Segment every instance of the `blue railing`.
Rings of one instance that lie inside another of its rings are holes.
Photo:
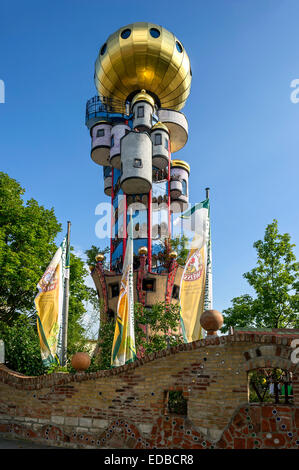
[[[124,102],[114,99],[110,99],[96,95],[87,101],[86,107],[86,111],[85,122],[88,127],[88,122],[96,118],[101,118],[109,120],[122,119],[130,119],[129,110],[129,105]]]

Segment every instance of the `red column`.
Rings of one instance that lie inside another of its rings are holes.
[[[171,203],[170,192],[170,177],[171,159],[170,142],[170,138],[168,144],[168,227],[169,237],[171,237],[171,216],[170,207]]]
[[[150,272],[152,268],[152,190],[150,190],[148,196],[148,218],[147,223],[148,225],[147,229],[148,235],[148,271]]]
[[[114,170],[112,166],[112,180],[111,199],[111,230],[110,249],[110,271],[112,270],[111,265],[112,267],[112,257],[113,247],[112,240],[113,226],[115,221],[114,220],[113,199],[114,201]]]
[[[123,208],[124,212],[123,219],[123,261],[124,263],[126,249],[127,233],[127,197],[125,193],[124,196],[124,201]]]

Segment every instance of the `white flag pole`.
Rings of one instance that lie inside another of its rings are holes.
[[[69,300],[69,275],[70,269],[67,265],[65,271],[66,274],[64,288],[64,296],[62,326],[62,366],[65,366],[67,361],[67,338],[68,322]],[[70,247],[70,228],[72,222],[68,221],[67,232],[67,251],[66,260],[70,260],[70,255],[69,251]]]

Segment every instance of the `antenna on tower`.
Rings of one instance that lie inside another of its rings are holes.
[[[210,189],[208,186],[206,189],[205,187],[206,195],[206,199],[209,199]]]

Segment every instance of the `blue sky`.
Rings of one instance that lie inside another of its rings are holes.
[[[32,197],[47,208],[54,207],[57,218],[66,227],[67,219],[72,221],[71,242],[79,252],[93,245],[106,245],[97,238],[94,231],[98,216],[94,215],[97,204],[108,200],[103,192],[102,169],[90,159],[90,136],[84,124],[85,102],[96,93],[93,81],[94,63],[99,49],[109,35],[122,26],[135,21],[148,21],[159,24],[175,33],[187,50],[191,61],[193,78],[190,96],[183,111],[187,116],[190,134],[186,147],[174,156],[188,161],[191,167],[190,200],[195,203],[204,199],[205,187],[210,186],[213,247],[214,307],[221,311],[229,306],[231,298],[251,291],[241,275],[255,266],[256,258],[253,242],[263,237],[266,225],[277,217],[280,232],[289,232],[294,243],[298,241],[299,105],[291,102],[291,81],[299,77],[298,45],[299,41],[299,2],[295,0],[222,0],[127,2],[117,0],[108,2],[90,0],[14,1],[2,0],[0,14],[0,79],[5,82],[5,104],[0,104],[0,147],[1,169],[20,182],[25,189],[27,198]]]

